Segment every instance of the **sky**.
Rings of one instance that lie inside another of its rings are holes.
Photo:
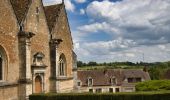
[[[94,61],[99,62],[113,62],[117,61],[119,62],[123,61],[140,62],[140,61],[149,62],[170,61],[170,0],[65,0],[65,3],[67,11],[68,17],[73,39],[74,47],[74,51],[76,52],[78,59],[84,62]],[[62,0],[44,0],[44,5],[51,5],[61,3]]]

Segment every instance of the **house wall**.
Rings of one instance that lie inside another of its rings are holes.
[[[109,88],[113,88],[113,93],[117,92],[116,91],[116,88],[119,88],[120,92],[122,92],[121,89],[122,91],[121,87],[122,88],[121,86],[97,86],[93,87],[77,87],[78,90],[76,91],[80,93],[89,92],[89,89],[93,89],[93,93],[96,93],[96,89],[100,89],[98,88],[102,89],[102,93],[108,93],[109,92]]]

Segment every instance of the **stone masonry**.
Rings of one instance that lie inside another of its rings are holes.
[[[58,93],[69,92],[73,91],[74,84],[73,75],[73,71],[76,67],[76,56],[73,50],[73,46],[71,34],[64,3],[45,7],[43,5],[42,0],[1,0],[0,7],[0,56],[2,60],[1,66],[2,68],[2,79],[0,79],[0,100],[23,100],[27,99],[30,94],[35,93],[42,93],[53,92]],[[64,76],[60,76],[61,67],[64,72]],[[65,61],[60,64],[61,57],[64,57]]]

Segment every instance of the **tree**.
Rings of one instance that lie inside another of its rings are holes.
[[[97,63],[92,61],[91,60],[88,64],[88,66],[97,66]]]
[[[77,67],[82,67],[83,66],[83,62],[81,61],[77,61]]]

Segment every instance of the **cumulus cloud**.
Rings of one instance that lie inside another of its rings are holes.
[[[75,9],[75,5],[70,1],[72,0],[67,0],[63,1],[65,2],[66,9],[73,12]]]
[[[167,44],[165,45],[166,49],[162,49],[162,46],[161,48],[156,45],[148,46],[144,46],[136,47],[136,46],[124,49],[125,50],[120,50],[123,48],[119,47],[120,49],[113,50],[112,46],[108,46],[108,42],[103,42],[105,43],[99,42],[95,43],[95,42],[91,43],[86,43],[79,45],[80,50],[79,48],[75,49],[77,51],[78,57],[79,60],[88,61],[108,62],[113,61],[126,61],[139,62],[145,60],[143,61],[149,62],[166,61],[168,61],[170,58],[170,44]],[[111,47],[112,49],[109,48]],[[144,55],[144,60],[143,58]]]
[[[80,9],[80,14],[83,15],[85,14],[85,10],[84,9]]]
[[[85,3],[87,1],[85,0],[75,0],[76,3]]]
[[[144,52],[146,61],[161,61],[170,59],[170,21],[170,0],[125,0],[114,2],[107,0],[101,1],[94,1],[89,4],[86,9],[86,13],[91,20],[93,21],[77,28],[80,32],[87,35],[95,33],[95,34],[99,33],[99,34],[103,32],[108,34],[114,39],[106,41],[90,42],[82,43],[78,46],[85,51],[88,56],[92,56],[92,58],[82,56],[81,58],[95,59],[93,60],[98,61],[110,61],[108,60],[115,61],[142,61],[143,57],[142,56]],[[82,54],[83,53],[77,50],[78,54]]]
[[[170,33],[169,35],[170,29],[170,12],[169,14],[170,8],[170,1],[168,0],[125,0],[117,2],[112,2],[108,0],[105,0],[101,2],[97,1],[94,1],[88,5],[86,11],[88,16],[94,20],[96,20],[94,22],[87,25],[82,26],[78,27],[79,30],[89,32],[98,32],[103,31],[107,33],[112,34],[114,38],[121,37],[126,39],[130,39],[134,40],[140,44],[146,44],[169,43]]]
[[[72,2],[72,0],[64,0],[65,6],[66,6],[66,10],[73,12],[75,10],[75,6]],[[43,0],[43,2],[45,6],[49,5],[60,4],[62,3],[62,0]]]

